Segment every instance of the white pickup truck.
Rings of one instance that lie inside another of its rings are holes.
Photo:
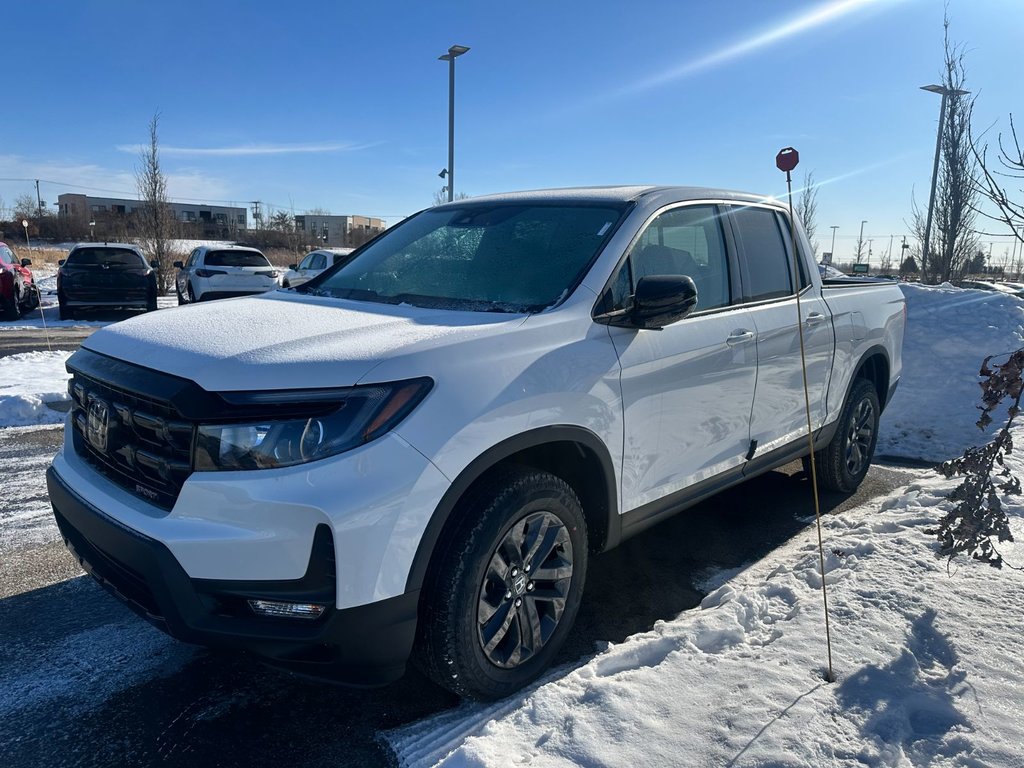
[[[68,361],[72,402],[62,449],[48,472],[50,499],[66,543],[88,572],[152,623],[183,641],[252,651],[278,667],[361,686],[392,682],[413,657],[434,680],[466,697],[503,697],[540,675],[569,633],[581,601],[589,557],[723,489],[809,453],[797,317],[799,295],[819,481],[828,488],[852,492],[869,470],[880,415],[899,381],[906,305],[895,284],[821,280],[802,232],[797,236],[799,268],[794,276],[787,209],[776,200],[715,189],[635,186],[514,193],[449,203],[414,215],[300,288],[152,313],[95,332]]]

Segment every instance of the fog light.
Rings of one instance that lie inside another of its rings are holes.
[[[327,607],[319,604],[297,603],[249,599],[248,603],[251,609],[258,615],[270,617],[279,617],[309,619],[319,618]]]

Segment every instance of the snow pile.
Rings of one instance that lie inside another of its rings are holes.
[[[833,636],[834,684],[823,681],[826,654],[816,535],[812,527],[705,598],[701,607],[614,646],[568,674],[515,699],[489,707],[472,703],[386,734],[402,766],[583,765],[770,765],[774,766],[877,765],[1018,766],[1024,749],[1024,719],[1020,715],[1024,678],[1020,657],[1024,620],[1019,608],[1024,580],[1019,572],[960,559],[951,571],[935,556],[936,544],[921,531],[940,518],[952,482],[923,475],[902,496],[825,519],[826,571]],[[1024,509],[1018,500],[1010,509],[1014,536],[1024,542]],[[1002,548],[1010,564],[1024,565],[1024,544]]]
[[[908,317],[903,349],[903,375],[895,396],[883,414],[876,454],[919,459],[938,463],[962,454],[965,448],[988,442],[992,435],[981,432],[975,425],[979,415],[976,407],[980,401],[978,372],[984,357],[1011,352],[1024,345],[1024,302],[1014,296],[973,289],[960,289],[949,286],[931,287],[903,283],[902,288],[907,301]]]
[[[59,404],[68,402],[67,383],[69,376],[65,369],[65,362],[71,353],[66,351],[52,352],[33,351],[0,358],[0,427],[23,426],[63,422],[66,409]]]

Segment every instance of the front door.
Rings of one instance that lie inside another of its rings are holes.
[[[625,433],[621,482],[623,511],[631,511],[741,465],[749,448],[750,415],[756,378],[755,328],[748,310],[734,304],[736,278],[728,256],[719,208],[712,204],[686,204],[667,209],[653,218],[637,239],[610,288],[610,309],[627,307],[638,280],[643,276],[665,274],[692,276],[698,290],[698,304],[692,315],[660,331],[609,328],[620,361]]]

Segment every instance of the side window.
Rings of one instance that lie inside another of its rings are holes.
[[[7,264],[12,264],[13,262],[11,252],[5,247],[0,247],[0,263]]]
[[[199,249],[194,249],[190,255],[185,265],[186,269],[191,268],[196,262],[199,251]]]
[[[727,306],[730,302],[729,271],[720,218],[716,207],[711,205],[695,205],[676,208],[659,215],[650,223],[634,244],[628,260],[632,274],[631,290],[641,277],[657,275],[685,275],[692,278],[698,290],[698,302],[695,312]]]
[[[308,268],[314,270],[322,270],[326,268],[326,259],[324,254],[319,253],[314,255]]]
[[[736,225],[735,230],[742,247],[741,252],[744,274],[744,301],[756,301],[788,296],[793,294],[790,262],[778,219],[772,209],[753,207],[736,207],[729,213]]]

